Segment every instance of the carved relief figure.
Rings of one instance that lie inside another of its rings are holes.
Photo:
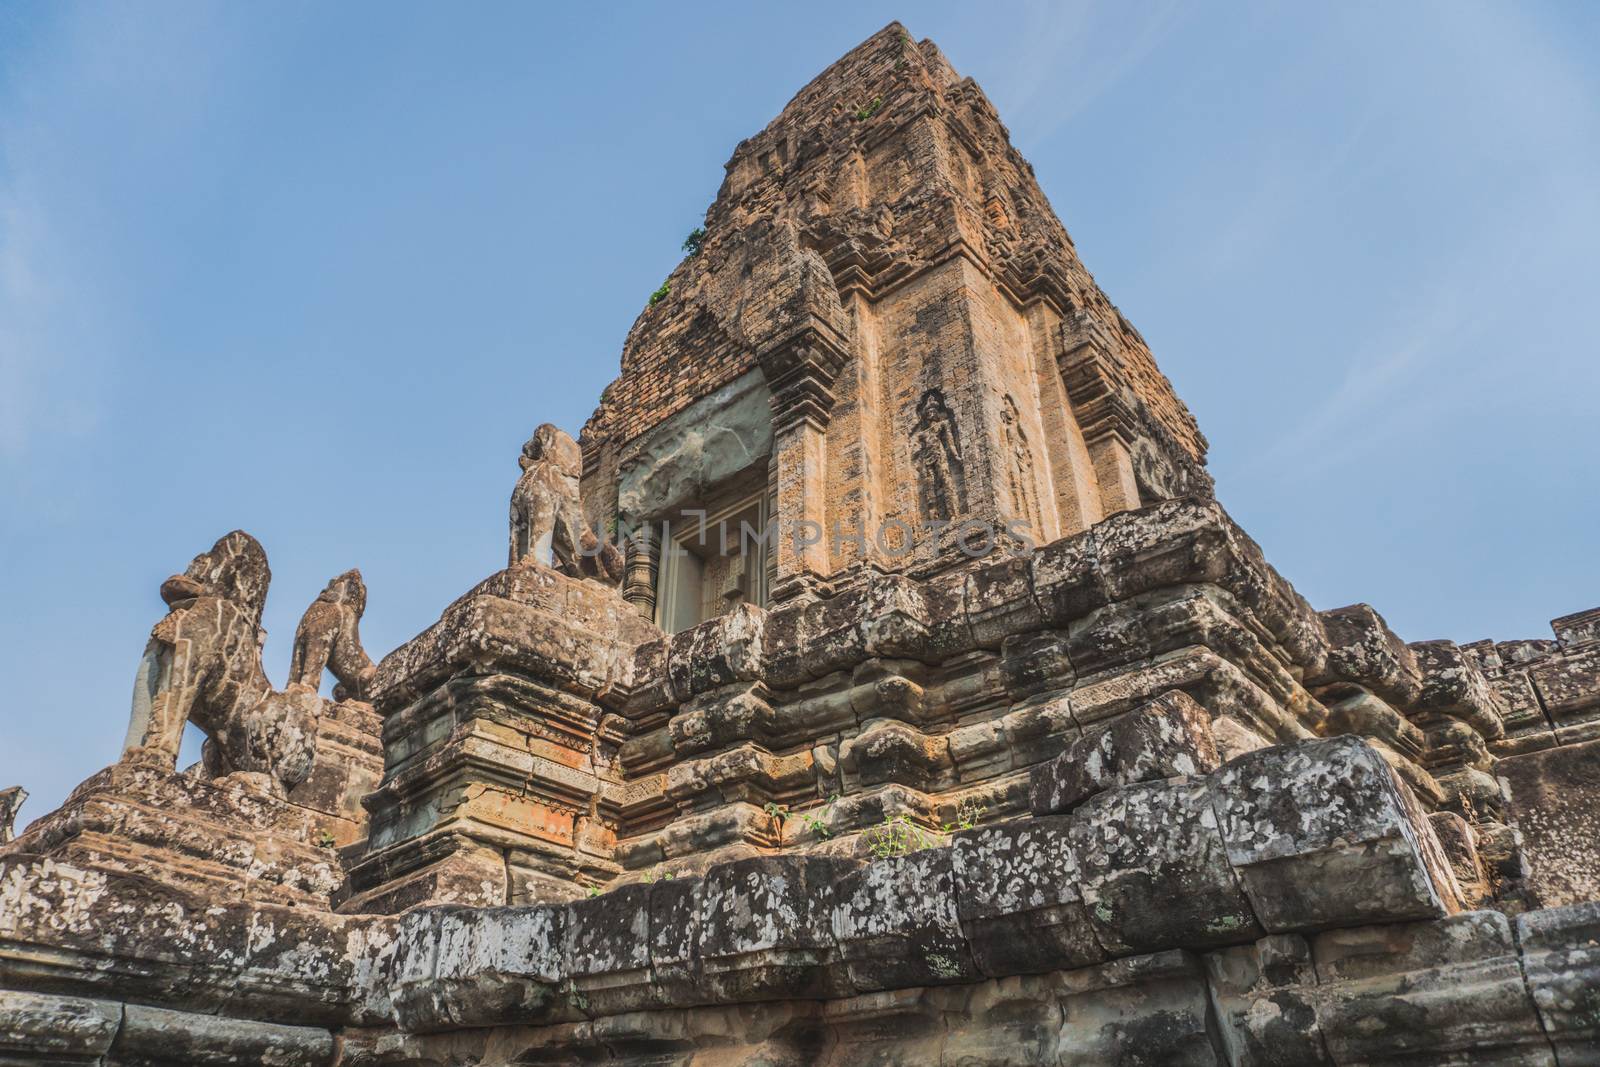
[[[1017,511],[1010,519],[1026,523],[1026,535],[1037,544],[1045,540],[1035,480],[1034,457],[1021,424],[1020,412],[1011,396],[1006,394],[1003,398],[1001,425],[1002,446],[1006,456],[1012,505]]]
[[[168,578],[159,590],[170,611],[153,629],[137,679],[124,761],[149,762],[168,772],[175,769],[185,724],[191,721],[208,735],[205,764],[213,776],[241,771],[262,776],[269,791],[285,791],[308,777],[314,757],[316,728],[323,704],[314,691],[296,685],[283,694],[272,690],[261,665],[263,635],[260,620],[271,575],[264,551],[252,536],[234,530],[192,561],[184,573]]]
[[[296,631],[290,670],[290,683],[317,691],[325,668],[333,673],[338,683],[334,691],[335,700],[367,700],[376,668],[362,646],[359,635],[359,622],[365,610],[367,592],[359,570],[352,569],[331,580],[306,611]]]
[[[623,577],[624,559],[616,545],[600,542],[582,516],[579,493],[582,454],[573,438],[552,424],[543,424],[523,447],[519,463],[523,471],[511,498],[509,564],[514,566],[530,557],[536,562],[575,577],[592,577],[616,585]]]
[[[956,419],[940,389],[927,390],[919,402],[917,422],[913,437],[913,451],[918,483],[919,510],[924,520],[949,520],[966,510],[964,465]]]

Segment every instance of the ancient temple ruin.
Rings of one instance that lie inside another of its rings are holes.
[[[358,637],[367,591],[355,570],[331,580],[295,635],[293,677],[280,691],[260,666],[268,555],[248,533],[231,532],[169,580],[137,681],[126,754],[0,848],[0,1063],[377,1065],[640,1064],[1600,1064],[1600,609],[1556,621],[1550,639],[1406,643],[1368,605],[1313,610],[1215,500],[1202,435],[1137,331],[1098,289],[981,89],[894,23],[809,83],[768,127],[738,146],[691,250],[642,311],[580,441],[543,425],[524,449],[511,505],[508,563],[445,608],[438,622],[373,665]],[[200,765],[176,766],[186,722],[209,737]],[[20,796],[0,792],[3,840]]]

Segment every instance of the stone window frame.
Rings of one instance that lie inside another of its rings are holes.
[[[678,520],[662,520],[652,524],[659,549],[655,587],[654,622],[666,633],[676,632],[714,617],[705,615],[703,593],[693,612],[693,621],[683,621],[683,597],[687,595],[687,559],[702,559],[702,553],[689,549],[687,545],[718,538],[743,540],[743,532],[737,520],[754,508],[756,513],[754,528],[758,531],[767,531],[773,517],[773,502],[767,486],[760,485],[734,495],[723,494],[723,503],[699,508],[680,509]],[[771,538],[758,538],[743,571],[751,583],[741,600],[762,608],[768,606],[772,576],[773,556]],[[701,510],[706,513],[703,521],[698,517]],[[725,525],[726,533],[718,532]]]

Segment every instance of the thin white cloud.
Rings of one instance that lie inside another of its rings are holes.
[[[1087,0],[1060,2],[1034,0],[1023,5],[1013,55],[998,79],[998,94],[1006,120],[1032,143],[1043,141],[1080,114],[1098,98],[1132,72],[1175,28],[1185,8],[1176,0],[1154,4],[1120,5]]]
[[[1584,238],[1600,225],[1600,189],[1573,176],[1600,172],[1600,111],[1583,79],[1534,13],[1514,6],[1465,4],[1435,12],[1438,67],[1427,69],[1435,92],[1442,83],[1454,99],[1431,116],[1440,126],[1426,132],[1457,153],[1454,165],[1469,169],[1481,157],[1508,194],[1490,210],[1467,217],[1449,246],[1431,250],[1432,275],[1408,278],[1405,323],[1351,341],[1352,356],[1338,386],[1312,402],[1290,430],[1239,467],[1235,474],[1247,477],[1292,470],[1296,478],[1313,477],[1375,453],[1399,434],[1485,408],[1527,401],[1552,368],[1527,364],[1508,374],[1504,360],[1518,358],[1515,346],[1553,343],[1539,337],[1535,321],[1543,308],[1559,309],[1552,279],[1593,276],[1592,253]],[[1295,200],[1337,199],[1371,176],[1378,160],[1352,138],[1322,167],[1299,174],[1294,182],[1267,181],[1229,237],[1208,252],[1213,270],[1242,267],[1243,252],[1268,245],[1267,235],[1288,218]],[[1494,79],[1475,82],[1458,78],[1460,69],[1493,70]],[[1504,167],[1519,151],[1527,161],[1524,171]],[[1484,337],[1509,338],[1507,351],[1484,344]],[[1333,321],[1359,324],[1360,312]],[[1269,255],[1293,254],[1281,243]]]

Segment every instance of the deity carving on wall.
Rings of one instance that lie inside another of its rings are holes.
[[[1011,501],[1015,512],[1009,519],[1026,525],[1026,535],[1035,542],[1043,541],[1044,535],[1041,511],[1037,494],[1034,456],[1023,427],[1017,405],[1010,395],[1004,395],[1001,422],[1002,447],[1006,460]]]
[[[961,445],[956,419],[941,389],[933,388],[925,392],[918,404],[916,426],[913,436],[913,451],[917,477],[919,512],[924,520],[950,520],[966,510],[966,487]]]

